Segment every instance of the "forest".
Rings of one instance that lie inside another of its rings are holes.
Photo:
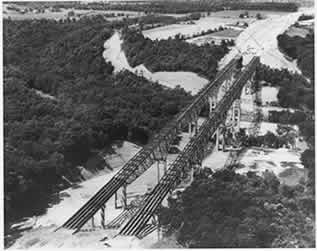
[[[310,15],[302,14],[298,19],[298,21],[304,21],[314,19],[314,15]]]
[[[140,17],[129,18],[129,22],[134,23],[130,28],[135,27],[139,28],[141,31],[144,30],[150,29],[163,26],[168,25],[174,24],[182,22],[191,22],[194,20],[198,20],[202,17],[200,13],[192,13],[184,16],[176,17],[170,15],[150,14],[145,15]]]
[[[67,187],[62,177],[66,177],[73,182],[79,181],[78,165],[85,165],[97,151],[111,151],[112,144],[118,140],[127,140],[142,145],[146,144],[151,136],[194,98],[180,87],[170,89],[126,71],[114,75],[111,62],[105,62],[102,56],[104,42],[111,36],[116,28],[125,28],[122,34],[124,41],[123,48],[131,65],[145,64],[150,71],[191,71],[212,80],[217,72],[217,63],[228,51],[228,44],[198,46],[186,43],[179,35],[174,39],[150,41],[139,32],[128,30],[124,22],[110,22],[99,16],[75,21],[70,20],[60,21],[49,20],[27,21],[3,20],[4,72],[4,142],[5,220],[11,221],[20,217],[34,215],[33,209],[48,195]],[[270,173],[260,177],[251,172],[246,175],[240,175],[228,170],[211,173],[202,171],[200,175],[196,175],[193,183],[182,193],[178,193],[176,198],[169,198],[169,208],[161,207],[159,221],[169,232],[177,231],[177,239],[183,246],[200,248],[225,247],[314,247],[315,202],[314,198],[315,176],[314,121],[310,115],[314,112],[314,88],[313,67],[307,64],[311,58],[307,56],[311,49],[305,42],[290,41],[297,50],[294,54],[310,82],[301,76],[284,70],[275,70],[262,65],[256,73],[257,82],[263,80],[280,88],[278,96],[279,104],[283,107],[289,107],[300,110],[294,113],[271,113],[271,120],[299,125],[301,133],[311,147],[300,156],[309,176],[307,183],[291,187],[280,184],[276,176]],[[250,137],[245,140],[246,147],[258,144],[279,147],[286,143],[285,139],[269,134],[256,139]],[[191,3],[171,6],[155,4],[149,7],[148,12],[170,12],[181,13],[189,11]],[[296,6],[275,4],[262,7],[283,10],[293,11]],[[48,94],[50,98],[39,95],[36,90]],[[102,164],[92,168],[104,168]],[[205,7],[203,2],[197,9]]]
[[[311,79],[315,78],[314,77],[314,32],[310,32],[305,38],[297,36],[292,37],[284,33],[278,36],[278,45],[281,51],[293,59],[297,59],[298,66],[305,76]]]
[[[274,174],[270,172],[266,172],[263,177],[258,176],[251,172],[246,175],[241,175],[227,169],[210,174],[211,171],[203,170],[186,189],[168,200],[169,207],[160,208],[159,215],[160,224],[164,227],[167,236],[176,231],[176,240],[184,247],[195,248],[266,248],[315,247],[314,224],[314,214],[315,210],[313,197],[306,197],[304,186],[300,184],[294,187],[282,185]]]
[[[287,108],[293,108],[297,109],[294,113],[286,112],[271,112],[269,119],[273,122],[292,124],[297,124],[300,130],[300,134],[304,137],[310,148],[303,153],[301,157],[305,167],[309,173],[309,186],[314,194],[315,182],[315,156],[314,152],[315,146],[315,135],[314,106],[315,99],[314,94],[314,77],[311,78],[309,83],[302,75],[292,73],[284,69],[280,70],[271,68],[262,64],[257,70],[256,75],[256,81],[265,81],[269,83],[273,86],[278,87],[279,91],[277,97],[280,106]],[[307,66],[307,71],[314,71],[310,66]],[[312,72],[310,72],[309,76],[314,76]]]
[[[141,32],[136,32],[129,29],[125,29],[122,34],[123,40],[123,45],[122,47],[126,55],[130,65],[134,67],[143,63],[151,72],[164,71],[189,71],[194,72],[210,80],[213,80],[217,71],[218,62],[229,50],[227,44],[223,42],[220,46],[207,44],[199,46],[185,42],[179,34],[174,38],[172,38],[152,41],[152,40],[143,36]]]
[[[307,189],[304,195],[311,199],[315,199],[315,127],[314,112],[315,106],[314,87],[314,33],[313,31],[305,37],[307,38],[295,37],[290,37],[284,33],[277,38],[281,50],[289,56],[297,60],[298,67],[299,67],[305,76],[288,72],[286,69],[281,70],[273,69],[263,65],[257,69],[256,78],[259,81],[263,80],[269,83],[273,86],[279,87],[278,98],[279,106],[298,109],[293,113],[287,112],[271,112],[270,117],[271,121],[286,122],[289,124],[298,124],[300,132],[310,147],[301,154],[301,160],[308,173],[308,179],[305,185]]]
[[[264,65],[260,65],[257,70],[256,77],[258,81],[265,81],[271,85],[275,87],[279,87],[278,97],[279,105],[285,108],[291,108],[309,110],[314,111],[314,77],[310,78],[310,82],[301,75],[292,73],[285,69],[280,70],[278,69],[273,69]],[[306,71],[309,72],[309,76],[313,76],[313,69],[309,66],[305,66]]]
[[[293,111],[295,112],[287,111],[269,111],[269,122],[275,123],[286,124],[298,124],[306,120],[306,116],[305,112],[301,111]]]
[[[232,0],[213,0],[211,1],[151,1],[151,3],[145,1],[141,3],[121,3],[119,4],[103,2],[94,2],[83,5],[79,4],[74,8],[83,9],[110,10],[133,11],[143,11],[146,13],[175,13],[180,14],[196,12],[216,11],[220,11],[225,9],[240,10],[263,10],[286,11],[292,12],[297,11],[298,7],[295,3],[282,3],[274,2],[254,3],[242,1]],[[63,4],[58,5],[62,8]]]
[[[5,212],[7,221],[13,220],[17,217],[27,216],[32,208],[39,206],[29,201],[40,201],[55,191],[69,186],[62,180],[63,175],[74,182],[79,180],[78,164],[85,166],[89,158],[102,149],[111,150],[111,144],[117,140],[128,140],[142,145],[147,143],[148,139],[187,104],[192,100],[192,96],[180,88],[170,89],[125,71],[114,75],[111,63],[105,61],[102,56],[104,41],[113,34],[113,26],[100,17],[94,17],[73,22],[69,20],[57,22],[53,20],[23,21],[4,20],[4,148]],[[51,95],[51,98],[43,97],[36,93],[36,89]],[[91,168],[104,168],[103,165]]]
[[[291,73],[285,69],[280,70],[261,65],[257,68],[255,80],[258,84],[262,81],[279,88],[278,99],[278,104],[285,108],[295,108],[294,112],[285,111],[281,112],[274,111],[269,114],[269,120],[273,122],[298,125],[301,133],[310,147],[301,154],[301,160],[308,173],[308,179],[295,186],[288,186],[280,183],[277,177],[272,172],[267,172],[261,177],[252,172],[248,172],[247,175],[241,175],[234,172],[235,166],[214,173],[209,169],[202,169],[199,174],[194,176],[194,181],[182,192],[178,192],[168,199],[168,207],[162,207],[159,211],[159,220],[165,231],[166,236],[173,235],[183,247],[196,248],[268,248],[315,247],[315,144],[314,99],[314,68],[311,61],[313,57],[313,47],[290,40],[285,40],[286,48],[295,47],[299,66],[308,79],[298,74]],[[265,146],[273,148],[278,148],[288,143],[290,139],[286,136],[269,133],[260,137],[248,136],[242,131],[237,135],[244,147],[257,146]],[[289,129],[280,127],[278,131],[282,132]]]

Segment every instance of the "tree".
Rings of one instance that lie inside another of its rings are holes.
[[[256,19],[260,20],[264,18],[262,16],[261,13],[257,13],[256,15]]]
[[[284,186],[280,189],[279,181],[273,173],[267,172],[262,178],[252,173],[248,173],[247,176],[237,174],[232,171],[224,170],[213,173],[212,177],[200,175],[195,178],[191,185],[173,199],[169,199],[169,207],[160,209],[159,216],[160,222],[168,229],[169,233],[176,231],[178,236],[177,240],[185,247],[198,248],[226,248],[230,247],[241,248],[270,247],[280,247],[301,245],[305,247],[314,246],[313,230],[305,219],[309,213],[301,211],[313,205],[307,200],[303,201],[296,196],[304,191],[296,191]],[[284,238],[296,240],[294,242],[280,242]]]

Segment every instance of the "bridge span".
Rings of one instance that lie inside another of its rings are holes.
[[[72,216],[61,226],[79,231],[96,213],[99,209],[104,215],[105,203],[122,188],[125,195],[126,187],[133,182],[139,177],[157,161],[166,161],[167,152],[173,141],[181,130],[187,125],[190,131],[192,127],[196,133],[191,140],[166,172],[152,192],[145,199],[142,203],[141,207],[133,210],[129,213],[130,219],[120,230],[120,234],[127,235],[138,235],[167,194],[178,185],[181,179],[182,175],[186,174],[195,165],[201,163],[204,153],[205,146],[210,138],[216,135],[217,139],[216,142],[219,143],[219,126],[224,122],[230,111],[230,117],[233,122],[233,126],[239,127],[239,118],[240,114],[236,112],[235,108],[234,101],[238,99],[244,85],[249,82],[259,62],[259,57],[254,57],[248,65],[240,71],[240,58],[236,57],[227,64],[222,71],[218,73],[214,81],[210,83],[198,93],[194,101],[190,104],[171,121],[143,148],[119,170],[117,174],[107,183],[86,203]],[[199,114],[204,106],[209,103],[210,113],[209,117],[198,130],[197,122]],[[125,196],[124,208],[127,208],[127,202]]]
[[[133,216],[120,230],[119,234],[126,235],[134,235],[138,236],[151,217],[168,193],[176,188],[180,183],[182,178],[193,169],[201,166],[203,159],[205,156],[204,151],[209,141],[220,125],[226,119],[227,113],[233,103],[241,94],[242,88],[254,72],[259,60],[258,58],[253,58],[227,92],[222,100],[217,104],[216,108],[208,119],[204,122],[196,136],[192,138],[183,151],[176,159],[147,198],[145,200],[142,206],[135,212]]]

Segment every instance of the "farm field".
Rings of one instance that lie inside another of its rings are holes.
[[[99,10],[86,10],[70,9],[66,9],[62,8],[57,12],[46,9],[43,13],[27,12],[23,14],[13,10],[9,10],[7,4],[3,4],[3,18],[10,18],[14,20],[37,19],[56,19],[54,20],[66,19],[68,16],[72,18],[77,18],[85,16],[100,15],[106,15],[113,14],[116,16],[107,18],[108,21],[120,20],[126,16],[130,17],[134,17],[143,16],[144,12],[125,11]],[[73,12],[73,14],[69,16],[69,12]],[[123,15],[118,16],[118,14],[124,14]],[[17,7],[21,9],[23,7]]]

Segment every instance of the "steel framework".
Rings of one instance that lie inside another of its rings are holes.
[[[227,112],[230,108],[235,100],[240,97],[243,86],[255,71],[256,67],[259,63],[259,57],[254,57],[241,73],[238,78],[233,84],[219,103],[218,103],[216,108],[209,118],[209,119],[204,122],[196,136],[190,140],[183,151],[178,156],[171,166],[150,194],[145,200],[143,204],[128,222],[120,229],[119,234],[126,235],[134,235],[138,236],[143,230],[143,228],[147,223],[156,210],[168,193],[170,191],[174,189],[179,184],[184,173],[188,173],[191,169],[198,165],[200,165],[204,157],[204,151],[201,149],[205,149],[210,139],[220,125],[226,118]]]
[[[162,159],[167,152],[168,148],[183,126],[196,119],[203,106],[208,102],[209,97],[213,95],[218,91],[221,84],[229,78],[232,80],[237,71],[237,66],[240,57],[236,57],[228,63],[224,69],[218,74],[213,82],[209,84],[198,93],[197,98],[170,122],[152,139],[150,143],[139,151],[133,158],[129,160],[113,178],[107,183],[85,204],[72,216],[62,225],[62,227],[79,230],[121,187],[130,184],[146,171],[155,161]]]

